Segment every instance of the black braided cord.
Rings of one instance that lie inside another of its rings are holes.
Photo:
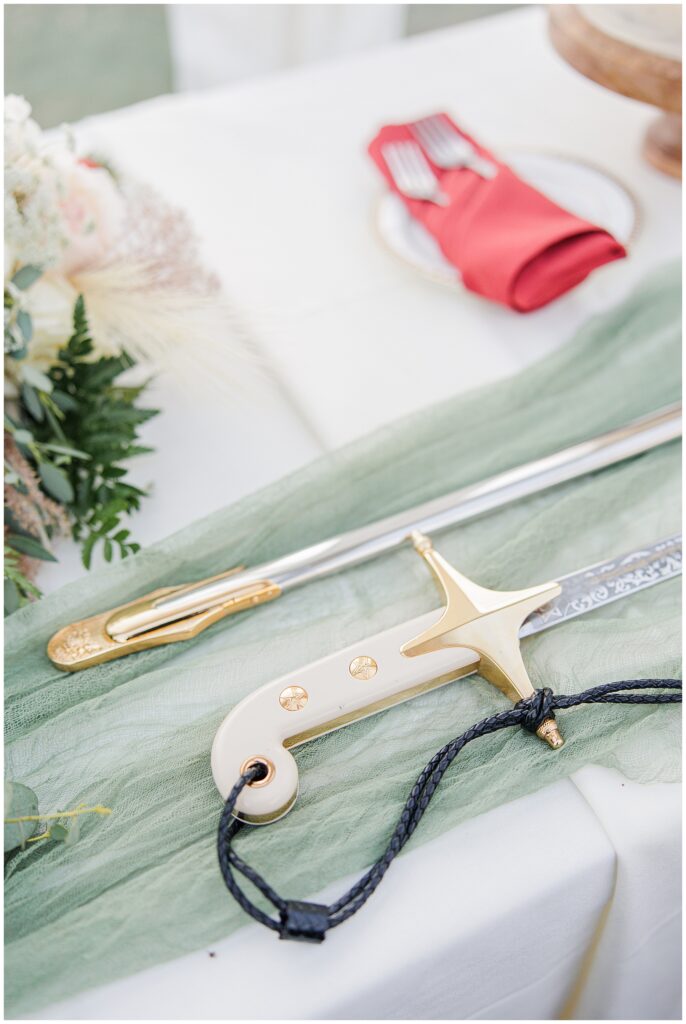
[[[409,795],[384,853],[351,889],[330,906],[284,899],[232,849],[231,842],[243,824],[232,815],[237,801],[244,787],[260,777],[261,766],[252,766],[240,776],[228,796],[221,816],[218,833],[218,855],[221,872],[227,888],[246,913],[265,926],[279,933],[280,938],[322,942],[327,930],[341,924],[361,908],[379,885],[391,863],[413,834],[448,768],[463,748],[473,740],[505,728],[519,725],[533,733],[546,720],[555,718],[554,711],[586,704],[632,704],[636,705],[681,703],[681,681],[676,679],[646,679],[614,682],[594,687],[575,695],[555,695],[548,687],[538,690],[509,709],[483,719],[437,751],[420,774]],[[232,868],[253,883],[278,911],[278,921],[265,913],[248,898],[235,879]],[[656,690],[664,691],[659,693],[635,692]]]

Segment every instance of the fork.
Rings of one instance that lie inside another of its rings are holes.
[[[414,141],[406,140],[386,144],[382,149],[383,156],[399,190],[407,197],[431,202],[437,205],[448,205],[451,199],[441,191],[439,182],[418,144]]]
[[[491,162],[480,156],[469,142],[454,129],[450,123],[441,115],[432,115],[416,122],[409,127],[430,158],[437,166],[447,170],[462,167],[467,167],[485,178],[493,178],[497,173],[497,167]]]

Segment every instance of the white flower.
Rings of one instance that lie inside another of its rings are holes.
[[[28,150],[35,150],[40,142],[41,132],[37,123],[30,118],[31,108],[27,101],[22,97],[11,95],[5,98],[4,113],[5,164],[11,164]]]
[[[5,101],[5,288],[14,295],[7,327],[24,337],[15,320],[22,309],[31,317],[33,333],[23,362],[47,370],[73,332],[73,307],[79,294],[83,295],[96,355],[115,353],[124,347],[138,358],[166,366],[177,356],[195,369],[203,359],[216,377],[216,365],[225,360],[225,342],[240,334],[229,306],[217,299],[215,279],[198,263],[196,241],[187,219],[148,189],[125,183],[121,191],[106,168],[77,157],[73,143],[63,130],[45,136],[32,118],[29,103],[12,95]],[[32,264],[42,269],[42,276],[22,290],[12,285],[11,278],[19,269]],[[7,359],[5,374],[12,373],[12,359]],[[234,351],[243,355],[242,339]]]
[[[44,275],[23,293],[23,307],[31,316],[33,333],[25,361],[42,369],[47,369],[55,362],[59,349],[65,346],[73,331],[73,310],[78,294],[75,288],[64,278],[58,275],[50,273]]]
[[[30,106],[22,97],[10,96],[5,102],[5,237],[12,254],[12,268],[6,266],[6,278],[18,265],[35,264],[70,275],[102,263],[112,249],[122,229],[126,204],[108,171],[88,161],[78,159],[67,136],[61,133],[48,142],[30,116]]]
[[[10,94],[5,98],[4,115],[6,120],[20,122],[26,121],[29,117],[31,112],[31,106],[25,98],[14,94]]]
[[[4,195],[5,239],[12,253],[12,267],[33,263],[46,266],[58,259],[66,243],[62,219],[58,205],[60,190],[60,177],[50,158],[46,155],[39,126],[30,118],[30,107],[22,98],[10,95],[5,102],[4,138],[5,142],[5,191]],[[6,265],[6,276],[12,271]]]

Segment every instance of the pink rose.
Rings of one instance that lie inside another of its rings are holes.
[[[71,162],[60,169],[63,187],[60,205],[67,242],[60,261],[54,270],[67,276],[80,272],[103,262],[119,237],[123,225],[125,205],[122,197],[109,172],[89,161]]]

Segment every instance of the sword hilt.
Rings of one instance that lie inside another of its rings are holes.
[[[427,563],[443,592],[445,604],[441,618],[418,636],[402,645],[401,652],[407,657],[415,657],[442,649],[463,647],[475,651],[480,657],[478,672],[515,702],[532,695],[535,691],[521,656],[519,634],[522,624],[531,613],[560,594],[561,588],[556,581],[517,591],[495,591],[486,589],[464,576],[434,550],[431,539],[415,530],[410,537],[416,550]],[[553,749],[558,749],[565,743],[554,719],[545,719],[535,733]]]

